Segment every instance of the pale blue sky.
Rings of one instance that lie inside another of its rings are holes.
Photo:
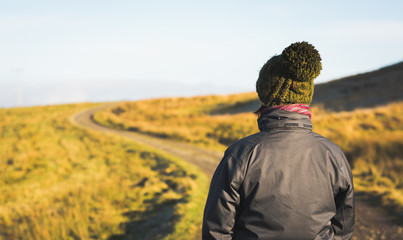
[[[324,82],[349,75],[376,69],[403,60],[403,1],[215,1],[83,1],[0,0],[0,107],[11,107],[19,105],[37,105],[87,101],[131,100],[162,96],[186,96],[212,93],[216,94],[237,92],[253,91],[260,67],[272,56],[279,53],[292,42],[308,41],[318,49],[322,57],[323,69],[315,83]],[[19,78],[20,88],[16,85]]]

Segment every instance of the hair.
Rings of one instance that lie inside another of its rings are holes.
[[[267,112],[268,110],[272,108],[273,107],[268,106],[264,106],[263,104],[258,108],[260,109],[258,109],[254,112],[253,113],[255,114],[259,117],[263,114]]]

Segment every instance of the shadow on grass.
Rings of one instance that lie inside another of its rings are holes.
[[[154,171],[158,172],[161,179],[163,181],[167,184],[167,188],[162,189],[150,199],[144,201],[145,206],[147,206],[145,211],[128,211],[122,214],[128,220],[120,224],[120,229],[124,229],[124,234],[111,235],[107,240],[130,240],[134,239],[151,240],[163,239],[168,235],[174,232],[174,228],[181,216],[176,213],[178,204],[186,204],[188,201],[186,195],[186,189],[175,181],[175,178],[188,176],[185,170],[179,168],[172,172],[166,171],[173,164],[169,160],[154,153],[145,151],[140,153],[140,158],[146,159],[149,167]],[[182,195],[183,198],[178,199],[164,198],[164,194],[168,193],[170,190]],[[145,183],[149,180],[146,176],[133,186],[142,188],[147,187]]]
[[[375,192],[356,192],[355,195],[357,200],[359,200],[366,203],[372,207],[376,208],[380,210],[386,214],[390,219],[392,222],[402,227],[403,227],[403,212],[401,206],[394,202],[388,202],[386,205],[383,199],[383,195]]]
[[[260,101],[257,99],[252,99],[254,100],[250,100],[241,102],[237,102],[233,104],[218,104],[216,108],[212,109],[210,112],[211,115],[232,114],[245,113],[250,113],[254,112],[258,109],[260,105]]]
[[[107,240],[123,240],[142,239],[146,240],[150,239],[162,239],[169,234],[173,232],[175,223],[179,220],[179,216],[174,215],[177,202],[169,202],[156,206],[152,210],[144,211],[129,211],[122,214],[127,217],[128,221],[121,224],[125,231],[124,234],[110,236]]]

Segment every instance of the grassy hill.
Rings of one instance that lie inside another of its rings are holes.
[[[190,165],[156,150],[135,143],[123,138],[84,130],[75,126],[68,119],[74,113],[97,104],[71,104],[54,106],[10,109],[0,109],[0,134],[2,141],[0,148],[0,239],[117,239],[146,237],[150,239],[187,239],[194,234],[200,222],[208,183],[206,177]],[[354,76],[319,85],[315,87],[314,106],[312,107],[314,130],[338,144],[345,152],[353,168],[355,185],[358,192],[377,197],[382,205],[396,212],[403,212],[403,119],[402,84],[403,62],[373,72]],[[102,124],[114,128],[145,133],[165,138],[170,138],[222,151],[234,141],[257,131],[256,116],[250,113],[260,107],[255,92],[223,96],[202,96],[190,98],[176,98],[156,99],[133,102],[125,102],[95,114],[93,119]]]
[[[403,80],[403,62],[371,72],[349,77],[318,85],[315,88],[314,103],[312,107],[314,130],[328,138],[340,146],[347,156],[352,166],[357,191],[372,196],[376,196],[381,204],[394,211],[403,212],[403,152],[403,97],[402,93]],[[230,144],[243,137],[257,132],[256,116],[252,113],[260,106],[255,93],[246,93],[224,96],[203,96],[188,98],[153,99],[135,102],[125,102],[117,106],[95,114],[94,119],[105,126],[131,131],[136,131],[166,138],[170,138],[195,144],[210,148],[223,150]]]
[[[379,106],[398,101],[403,101],[403,61],[377,70],[347,77],[315,85],[315,90],[313,98],[312,105],[323,105],[327,110],[340,111],[350,111],[359,108],[369,108]],[[254,112],[259,107],[260,103],[256,97],[247,101],[239,102],[235,105],[227,106],[227,108],[217,108],[215,113],[221,114],[226,113]]]
[[[125,102],[117,106],[95,114],[94,120],[106,126],[131,131],[137,131],[165,138],[169,138],[218,149],[223,150],[225,146],[246,135],[258,131],[255,125],[256,119],[250,114],[237,114],[236,117],[241,121],[235,121],[230,117],[234,114],[221,115],[223,114],[217,114],[221,109],[228,111],[256,99],[256,93],[249,93],[245,94],[222,96],[207,96],[188,98],[166,98],[149,100],[132,102]]]
[[[359,109],[348,112],[331,112],[319,106],[312,107],[314,131],[324,135],[342,148],[353,167],[356,189],[360,192],[364,192],[380,199],[381,204],[394,211],[403,212],[403,158],[403,101],[368,109]],[[237,111],[255,99],[256,95],[251,93],[243,94],[224,96],[209,96],[189,98],[180,98],[158,99],[134,102],[127,102],[95,114],[94,119],[104,125],[130,131],[137,131],[162,137],[175,139],[203,146],[208,148],[224,150],[228,145],[243,137],[258,132],[255,114]],[[217,114],[221,109],[225,110],[226,114]]]
[[[96,104],[74,104],[54,106],[7,109],[0,109],[0,225],[0,239],[132,239],[186,239],[197,231],[208,185],[207,179],[192,166],[153,149],[135,143],[124,138],[84,130],[75,126],[69,121],[69,117],[75,113]]]
[[[347,77],[321,84],[316,85],[313,101],[313,105],[318,104],[322,104],[326,109],[337,110],[347,110],[349,111],[358,108],[365,108],[379,106],[398,101],[403,101],[403,62],[402,62],[385,67],[378,70]]]

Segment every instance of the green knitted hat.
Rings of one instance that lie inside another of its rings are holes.
[[[272,106],[294,104],[296,103],[309,105],[311,103],[314,89],[313,80],[319,75],[322,68],[321,62],[321,58],[318,51],[312,45],[307,42],[296,42],[284,49],[281,55],[277,55],[268,60],[266,64],[260,69],[259,77],[256,83],[256,89],[260,100],[264,106]]]

